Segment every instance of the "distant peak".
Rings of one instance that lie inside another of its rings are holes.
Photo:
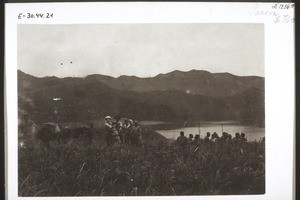
[[[211,74],[211,72],[204,70],[199,70],[193,69],[189,71],[186,72],[189,73],[200,73]]]
[[[122,75],[117,78],[122,78],[120,79],[125,78],[140,78],[134,75]]]
[[[175,70],[171,72],[169,73],[182,73],[184,72],[179,70]]]
[[[163,74],[162,73],[157,75],[156,77],[174,76],[192,76],[207,75],[211,75],[212,73],[208,71],[203,70],[199,70],[194,69],[187,71],[185,71],[175,70],[171,72]]]
[[[106,78],[111,78],[111,79],[115,78],[107,75],[95,74],[89,74],[91,75],[87,75],[83,78],[89,79],[87,78],[101,78],[105,77]]]

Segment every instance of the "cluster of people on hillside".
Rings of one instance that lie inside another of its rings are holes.
[[[109,116],[105,116],[105,127],[106,131],[105,136],[106,145],[108,146],[120,144],[129,144],[137,146],[141,146],[143,142],[142,137],[142,130],[137,120],[125,119],[127,118],[121,120],[121,116],[116,116],[113,118]],[[213,143],[217,142],[228,143],[239,143],[239,144],[247,142],[246,138],[245,133],[236,133],[234,137],[226,132],[222,133],[221,137],[215,132],[213,133],[207,132],[205,137],[202,139],[200,139],[200,134],[195,135],[191,134],[187,137],[185,136],[183,131],[181,130],[180,135],[177,139],[177,143],[179,146],[192,145],[199,145],[207,143]],[[19,125],[20,134],[19,135],[20,145],[25,146],[28,144],[33,143],[33,134],[37,129],[37,125],[33,121],[29,120],[29,116],[25,113],[24,120]],[[55,128],[55,132],[60,132],[59,127],[57,123],[54,123]],[[94,130],[93,124],[89,129]],[[264,142],[264,137],[261,141]]]
[[[139,125],[138,121],[130,119],[124,119],[122,124],[121,120],[121,116],[115,116],[112,120],[112,117],[106,115],[105,120],[105,125],[106,133],[105,135],[106,145],[127,144],[131,144],[137,146],[138,146],[142,145],[142,136],[141,129]]]
[[[203,140],[200,139],[200,135],[198,134],[196,134],[194,138],[193,134],[189,134],[189,136],[188,138],[185,136],[183,130],[182,132],[181,130],[180,135],[177,139],[177,144],[180,146],[184,146],[189,144],[196,145],[200,145],[203,141],[204,143],[219,142],[225,142],[227,143],[232,142],[239,143],[243,143],[247,142],[247,140],[245,136],[245,133],[236,133],[234,138],[232,138],[232,135],[227,133],[228,132],[223,132],[221,138],[215,131],[212,135],[210,132],[207,132],[207,133]]]

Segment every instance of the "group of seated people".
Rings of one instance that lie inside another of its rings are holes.
[[[106,145],[125,144],[130,144],[138,146],[142,144],[142,136],[141,129],[138,123],[138,121],[130,119],[124,119],[122,123],[121,118],[120,116],[115,116],[112,120],[112,117],[106,115],[105,119],[105,123],[106,133],[105,137],[106,141]]]
[[[245,133],[236,133],[234,138],[232,138],[232,135],[227,133],[228,132],[223,132],[221,138],[215,131],[212,135],[210,132],[207,132],[207,133],[203,140],[200,139],[200,134],[196,134],[194,138],[193,134],[189,134],[189,136],[188,138],[185,136],[183,130],[182,132],[181,130],[180,135],[177,139],[177,143],[181,146],[188,145],[186,144],[200,145],[201,142],[207,143],[212,142],[237,142],[242,143],[247,142],[247,140],[245,136]]]

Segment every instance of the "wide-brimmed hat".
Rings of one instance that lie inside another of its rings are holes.
[[[111,119],[111,117],[110,116],[106,116],[105,119]]]

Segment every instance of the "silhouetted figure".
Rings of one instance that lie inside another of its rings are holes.
[[[227,143],[232,142],[232,135],[230,134],[228,134],[226,138],[226,141]]]
[[[242,143],[247,142],[247,139],[245,137],[245,133],[241,133],[241,141]]]
[[[180,135],[177,139],[177,144],[182,147],[186,146],[188,142],[188,139],[184,136],[184,132],[182,131],[181,130]]]
[[[210,140],[210,132],[207,132],[207,133],[204,139],[204,142],[209,142]]]
[[[142,136],[141,129],[137,121],[134,121],[134,126],[132,128],[131,136],[132,144],[138,146],[142,145]]]
[[[127,144],[131,143],[130,142],[130,136],[132,129],[133,124],[131,123],[130,122],[127,118],[126,120],[125,118],[123,126],[122,131],[123,142]]]
[[[122,144],[124,139],[124,137],[123,139],[122,128],[122,123],[120,121],[121,117],[119,116],[115,116],[114,118],[115,120],[113,124],[114,124],[114,128],[121,142]]]
[[[240,133],[236,132],[238,133],[235,133],[235,138],[234,136],[233,140],[235,143],[240,143],[241,142],[241,138]]]
[[[196,145],[200,145],[200,135],[198,134],[196,134],[194,140],[194,144]]]
[[[223,132],[221,137],[220,140],[220,141],[225,142],[228,136],[228,133],[224,132]]]
[[[217,133],[215,131],[212,135],[211,140],[209,141],[216,142],[220,139]]]
[[[189,144],[193,144],[194,142],[193,138],[194,138],[193,134],[189,134],[188,143]]]
[[[121,143],[121,141],[118,128],[117,122],[113,121],[112,124],[113,129],[112,134],[112,143],[113,145],[117,145]]]

